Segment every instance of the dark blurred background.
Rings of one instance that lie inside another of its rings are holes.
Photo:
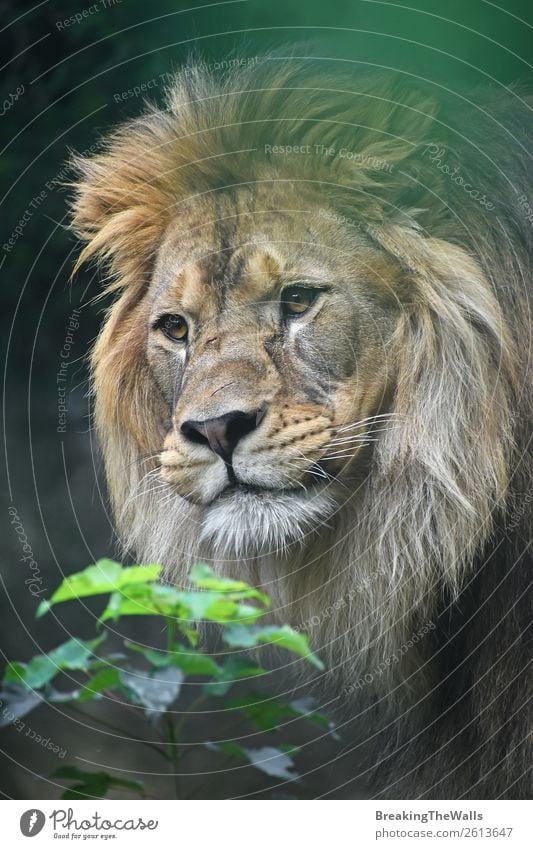
[[[163,77],[194,51],[207,63],[254,57],[271,48],[298,43],[301,54],[333,57],[359,64],[403,69],[451,89],[469,83],[491,82],[495,85],[532,80],[533,6],[530,0],[505,0],[501,4],[479,0],[411,0],[403,5],[375,0],[241,0],[197,5],[183,0],[101,0],[82,2],[0,0],[0,185],[1,198],[0,273],[2,278],[1,343],[6,362],[3,389],[6,476],[0,554],[2,585],[1,645],[3,658],[25,660],[67,638],[72,628],[78,636],[92,633],[90,613],[84,622],[78,610],[65,607],[60,618],[33,619],[40,595],[47,596],[65,575],[113,552],[115,544],[98,454],[90,427],[86,354],[98,330],[105,304],[90,303],[99,290],[98,276],[89,269],[79,274],[71,286],[68,278],[78,247],[67,229],[66,210],[69,150],[96,151],[101,135],[117,122],[140,112],[143,96],[162,102]],[[166,777],[146,774],[159,769],[118,738],[101,734],[50,709],[29,716],[29,725],[67,749],[67,759],[85,766],[120,763],[146,782],[151,795],[166,797]],[[3,765],[0,774],[1,791],[10,798],[56,798],[59,787],[43,778],[59,765],[56,758],[11,727],[0,734]],[[306,793],[318,797],[353,775],[354,761],[342,755],[347,743],[315,743],[310,737],[302,753],[303,771],[313,770]],[[197,791],[213,798],[255,792],[254,776],[244,769],[211,777],[210,788]],[[31,572],[7,508],[15,508],[36,565]],[[58,387],[65,387],[65,412],[59,408]],[[145,85],[145,95],[128,96],[127,90]],[[203,718],[198,733],[209,734],[209,718]],[[26,579],[38,576],[33,595]]]

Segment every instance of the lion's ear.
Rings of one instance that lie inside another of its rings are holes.
[[[513,397],[517,387],[515,369],[517,360],[505,321],[493,291],[479,264],[459,247],[401,228],[373,232],[374,238],[397,259],[404,271],[407,302],[398,323],[392,353],[396,367],[394,408],[397,418],[378,446],[377,459],[382,474],[396,493],[395,503],[411,503],[413,528],[404,530],[402,538],[416,540],[420,550],[413,563],[420,562],[420,556],[448,564],[446,579],[457,586],[461,566],[490,532],[495,509],[501,505],[509,484]],[[397,520],[392,514],[383,524],[393,526]]]
[[[85,261],[92,258],[104,263],[109,273],[108,290],[140,283],[144,278],[166,223],[170,199],[168,188],[168,173],[165,167],[165,145],[168,141],[168,120],[165,114],[153,109],[144,116],[122,127],[110,137],[102,151],[90,157],[75,155],[72,159],[75,178],[71,183],[74,193],[71,205],[72,215],[71,228],[86,244],[79,257],[75,270]]]

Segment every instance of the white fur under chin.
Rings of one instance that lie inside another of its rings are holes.
[[[201,529],[201,539],[211,545],[216,557],[245,557],[259,554],[282,553],[291,543],[302,542],[307,534],[317,530],[338,507],[333,497],[326,492],[308,491],[285,493],[278,491],[273,492],[237,491],[222,496],[206,510]]]

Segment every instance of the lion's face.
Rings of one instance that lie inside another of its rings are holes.
[[[263,522],[275,523],[283,529],[277,537],[298,538],[303,521],[323,519],[346,497],[346,479],[361,478],[372,441],[384,425],[390,376],[387,346],[397,321],[391,265],[359,231],[323,213],[317,199],[309,197],[308,212],[298,211],[294,197],[280,193],[243,191],[197,205],[188,213],[188,226],[171,225],[162,243],[144,307],[132,332],[144,335],[153,391],[161,394],[166,415],[159,457],[159,474],[180,496],[203,507],[205,529],[223,528],[227,541],[234,527],[248,524],[250,532]]]
[[[141,561],[165,563],[171,575],[185,578],[190,563],[205,557],[225,568],[230,560],[260,571],[260,581],[288,572],[281,590],[289,600],[300,599],[305,565],[322,564],[304,573],[321,598],[324,570],[357,584],[381,569],[357,601],[366,611],[361,645],[382,622],[381,605],[395,582],[404,581],[396,597],[410,609],[423,604],[428,584],[442,579],[455,589],[474,553],[491,532],[492,517],[508,488],[512,393],[516,387],[516,352],[488,270],[464,234],[463,221],[481,215],[475,207],[459,219],[435,200],[456,186],[423,153],[439,137],[441,123],[432,121],[434,105],[405,90],[403,108],[388,109],[389,89],[351,95],[347,83],[329,101],[329,82],[311,69],[294,76],[290,68],[267,62],[255,78],[218,80],[202,72],[177,78],[167,111],[153,109],[117,131],[97,156],[79,160],[73,226],[86,244],[80,260],[97,257],[107,268],[106,289],[117,294],[92,354],[95,413],[119,533]],[[307,152],[277,159],[271,153],[275,140]],[[315,155],[316,142],[340,154]],[[313,592],[304,594],[311,610]]]

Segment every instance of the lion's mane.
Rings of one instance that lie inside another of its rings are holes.
[[[188,211],[195,198],[259,180],[319,185],[327,215],[354,222],[402,269],[405,311],[392,344],[397,371],[393,408],[398,420],[376,443],[367,480],[347,501],[329,530],[308,549],[291,550],[287,555],[247,558],[248,573],[276,594],[279,616],[311,631],[315,648],[328,658],[342,693],[381,704],[372,729],[387,729],[394,743],[382,761],[402,764],[376,791],[393,796],[526,795],[528,714],[524,678],[528,655],[531,506],[531,273],[533,181],[531,174],[532,121],[522,91],[486,90],[459,96],[412,80],[409,75],[366,75],[273,57],[219,77],[192,65],[176,76],[164,110],[152,106],[111,135],[96,157],[76,159],[74,229],[85,244],[79,262],[97,257],[106,267],[105,291],[118,293],[93,352],[95,411],[115,513],[127,544],[146,560],[163,560],[179,581],[198,552],[194,514],[161,506],[157,493],[142,490],[141,480],[160,445],[167,415],[153,390],[141,339],[128,334],[147,290],[161,237],[170,220],[181,217],[186,232]],[[275,157],[264,149],[268,145],[321,145],[337,154]],[[417,769],[398,757],[418,741]],[[357,153],[357,158],[337,155],[342,149]]]

